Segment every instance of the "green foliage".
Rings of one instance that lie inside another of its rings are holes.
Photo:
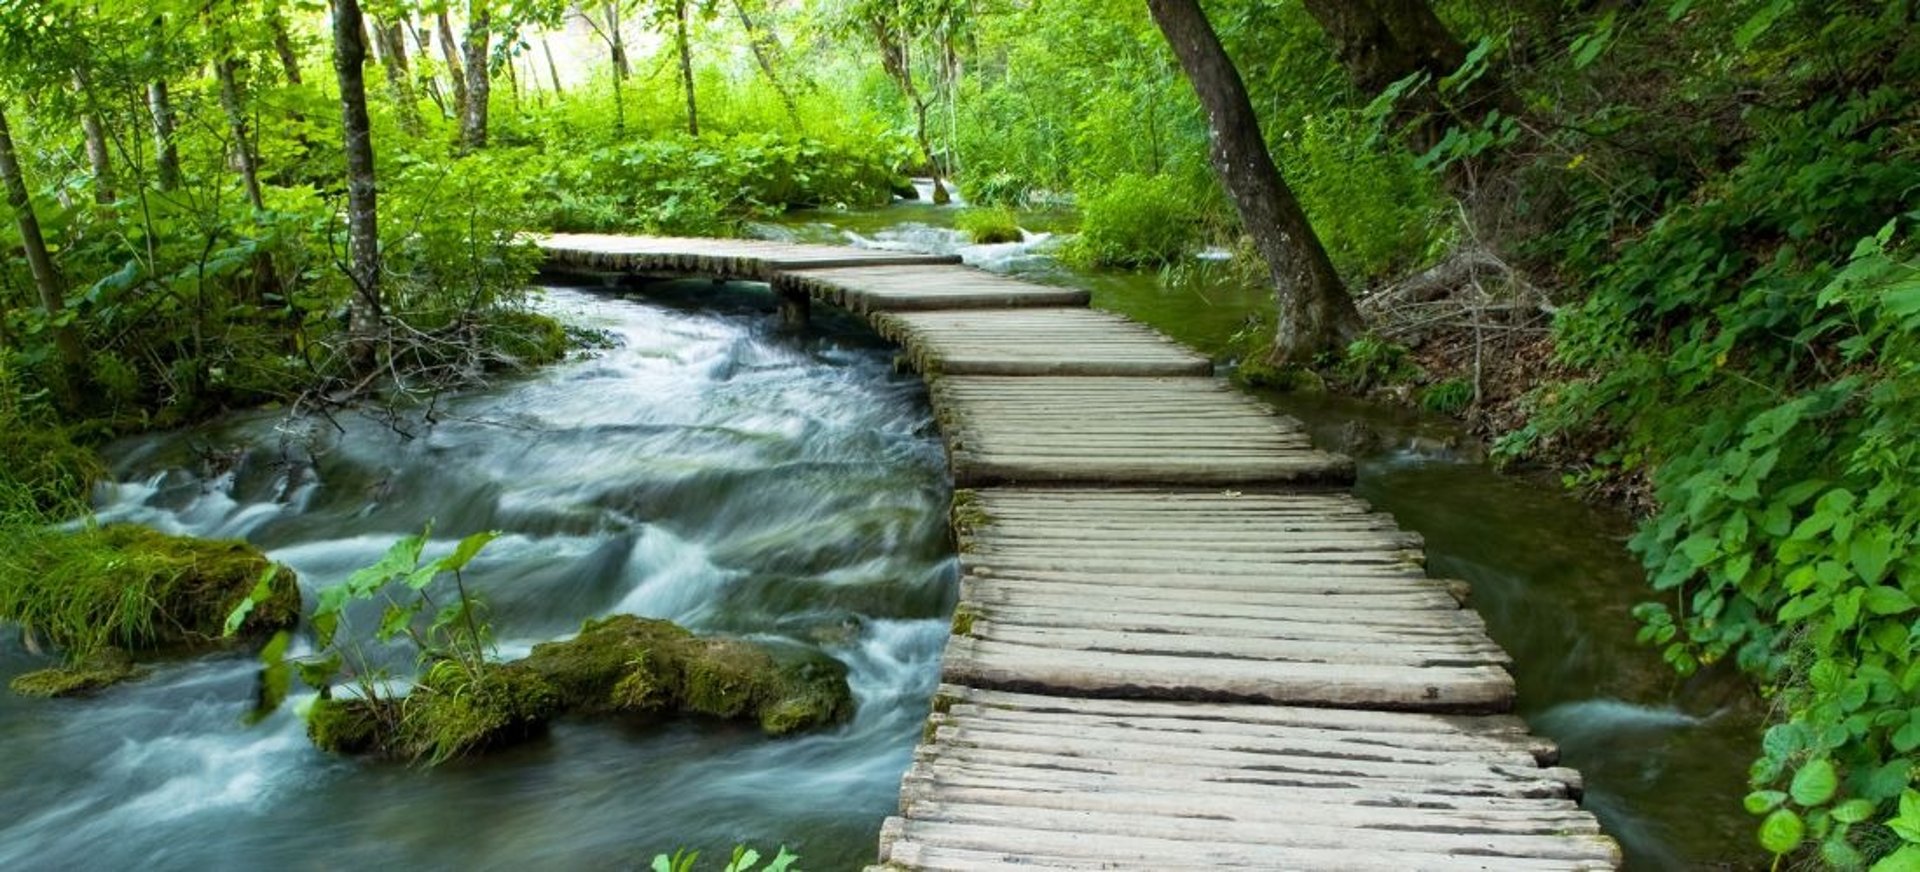
[[[1558,252],[1566,268],[1590,276],[1588,299],[1563,312],[1555,330],[1561,361],[1586,376],[1537,391],[1533,420],[1499,446],[1507,454],[1598,437],[1605,444],[1587,481],[1618,474],[1648,474],[1660,507],[1631,540],[1660,599],[1638,607],[1642,638],[1683,674],[1727,658],[1758,679],[1782,714],[1761,743],[1746,807],[1760,818],[1758,842],[1776,856],[1807,851],[1840,868],[1859,868],[1885,849],[1884,828],[1920,757],[1920,659],[1914,655],[1913,618],[1920,609],[1920,426],[1920,267],[1911,242],[1920,172],[1911,74],[1920,64],[1911,28],[1860,9],[1820,3],[1756,2],[1678,10],[1681,39],[1697,39],[1733,83],[1763,81],[1779,100],[1742,109],[1740,137],[1683,123],[1641,143],[1649,151],[1694,149],[1721,136],[1721,166],[1692,181],[1602,150],[1606,187],[1589,187],[1586,152],[1571,160],[1573,212],[1560,230],[1533,241]],[[1795,56],[1874,56],[1879,74],[1836,82],[1826,66],[1794,63],[1781,53],[1790,45]],[[1632,50],[1623,22],[1605,23],[1608,59]],[[1715,82],[1688,97],[1708,105],[1727,98]],[[1628,130],[1629,107],[1615,107],[1604,123]]]
[[[1473,384],[1464,378],[1455,378],[1441,381],[1428,386],[1421,391],[1419,400],[1421,407],[1429,411],[1441,414],[1457,414],[1467,409],[1473,403]]]
[[[778,849],[777,855],[764,866],[759,865],[762,856],[758,851],[743,845],[736,844],[722,872],[799,872],[799,867],[792,865],[799,860],[798,855],[792,854],[783,845]],[[673,854],[659,854],[654,857],[649,867],[652,872],[696,872],[700,852],[682,848],[675,850]]]
[[[955,217],[955,227],[966,233],[974,244],[991,244],[1017,242],[1023,238],[1013,209],[1003,206],[968,208]]]
[[[1130,267],[1155,266],[1175,261],[1194,248],[1201,240],[1200,215],[1191,192],[1172,179],[1128,174],[1118,177],[1087,198],[1083,204],[1080,232],[1065,254],[1074,261],[1090,265]]]
[[[1371,335],[1366,335],[1352,341],[1332,367],[1332,375],[1352,391],[1363,393],[1376,387],[1404,383],[1418,377],[1420,372],[1410,359],[1408,350],[1405,346]]]

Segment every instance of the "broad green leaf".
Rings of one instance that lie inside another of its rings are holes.
[[[482,549],[501,535],[499,530],[481,532],[466,537],[460,541],[452,553],[436,561],[444,571],[462,571]]]
[[[298,661],[297,667],[302,683],[314,690],[324,690],[332,684],[338,674],[342,661],[340,655],[336,653],[324,658]]]
[[[395,603],[389,604],[383,612],[381,623],[376,633],[376,640],[386,642],[406,632],[420,605],[419,600],[414,600],[410,607]]]
[[[1873,529],[1853,538],[1849,544],[1849,560],[1854,570],[1865,584],[1875,584],[1882,579],[1893,556],[1892,536],[1885,529]]]
[[[1871,868],[1871,872],[1920,872],[1920,846],[1909,844],[1876,862]]]
[[[1868,800],[1855,798],[1839,804],[1833,808],[1831,813],[1834,819],[1846,823],[1858,823],[1866,820],[1874,814],[1876,807],[1874,803]]]
[[[1912,843],[1920,843],[1920,795],[1909,788],[1901,794],[1899,804],[1899,815],[1886,823],[1888,826],[1905,841]]]
[[[1748,793],[1743,801],[1744,808],[1752,815],[1761,815],[1780,807],[1787,800],[1787,795],[1784,791],[1772,790],[1764,790]]]
[[[1804,822],[1798,814],[1789,809],[1782,808],[1774,811],[1763,821],[1759,831],[1759,842],[1764,849],[1776,855],[1787,853],[1797,848],[1802,842],[1805,832]]]
[[[269,563],[246,598],[239,603],[227,617],[223,630],[223,635],[229,637],[236,634],[249,614],[253,611],[257,604],[270,598],[272,594],[272,583],[281,569],[277,564]]]
[[[1916,604],[1905,592],[1899,589],[1883,586],[1876,586],[1866,590],[1864,596],[1864,604],[1871,613],[1878,615],[1891,615],[1902,614],[1915,608]]]
[[[1838,787],[1837,772],[1829,760],[1822,758],[1807,762],[1794,776],[1789,792],[1794,802],[1804,807],[1814,807],[1824,805],[1832,799]]]
[[[765,868],[764,872],[788,872],[789,868],[799,859],[798,855],[789,852],[783,844],[778,850],[775,858]]]

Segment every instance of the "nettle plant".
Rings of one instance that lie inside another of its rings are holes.
[[[422,533],[398,540],[379,561],[350,575],[345,581],[322,590],[310,622],[318,653],[289,658],[290,634],[283,630],[272,638],[259,656],[263,666],[261,703],[255,717],[265,717],[285,700],[294,675],[327,700],[344,673],[354,693],[367,702],[389,698],[390,675],[348,626],[347,611],[354,602],[383,603],[380,620],[370,639],[382,645],[404,637],[415,648],[421,683],[442,687],[477,687],[488,680],[487,666],[493,650],[491,628],[484,614],[484,604],[469,593],[462,572],[499,531],[486,531],[463,538],[448,555],[422,563],[423,549],[432,529],[430,523]],[[229,633],[237,630],[263,592],[258,590],[236,607],[226,622]],[[444,575],[453,580],[453,597],[439,603],[429,590]],[[399,709],[375,709],[398,718]],[[424,613],[433,615],[423,626],[418,619]]]

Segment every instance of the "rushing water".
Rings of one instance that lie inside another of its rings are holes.
[[[440,403],[433,424],[349,416],[283,433],[280,415],[250,414],[201,429],[129,440],[110,452],[117,481],[101,499],[101,517],[202,536],[246,538],[299,571],[305,596],[378,558],[395,539],[435,522],[430,554],[479,529],[501,529],[467,579],[489,603],[504,656],[575,631],[583,619],[619,612],[670,618],[697,630],[810,644],[847,664],[859,709],[849,725],[795,738],[767,740],[755,729],[699,720],[665,723],[561,722],[546,739],[498,755],[428,770],[331,758],[312,749],[291,709],[246,727],[256,673],[249,657],[234,653],[163,664],[149,677],[88,699],[39,701],[0,692],[0,869],[487,869],[644,868],[652,855],[685,844],[717,854],[736,842],[796,848],[814,869],[851,868],[871,860],[878,824],[891,809],[934,684],[954,587],[944,461],[919,379],[893,372],[889,349],[850,321],[824,318],[802,335],[780,331],[765,290],[700,282],[652,288],[644,302],[557,288],[546,292],[549,310],[613,335],[615,347]],[[0,682],[49,662],[24,651],[15,633],[0,633]]]
[[[1748,868],[1762,864],[1752,836],[1755,822],[1741,808],[1746,766],[1757,746],[1761,712],[1741,679],[1721,672],[1678,682],[1654,650],[1635,644],[1631,606],[1649,596],[1638,564],[1623,546],[1631,526],[1624,517],[1580,503],[1544,480],[1494,474],[1468,437],[1447,421],[1419,413],[1334,397],[1267,393],[1262,398],[1306,422],[1318,445],[1355,454],[1358,467],[1357,493],[1425,537],[1431,574],[1471,582],[1474,605],[1487,620],[1491,634],[1513,657],[1520,715],[1561,746],[1563,763],[1584,773],[1585,803],[1624,846],[1629,869]],[[1188,281],[1169,281],[1167,275],[1072,270],[1049,256],[1071,226],[1063,214],[1023,214],[1023,242],[974,246],[952,228],[955,211],[915,202],[879,212],[807,212],[759,230],[769,237],[956,254],[974,265],[1046,283],[1086,287],[1097,305],[1128,314],[1198,348],[1220,355],[1234,332],[1272,307],[1269,289],[1206,279],[1207,263],[1188,264]]]

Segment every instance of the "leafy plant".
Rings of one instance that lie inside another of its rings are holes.
[[[758,865],[763,856],[755,849],[736,844],[722,872],[799,872],[799,868],[793,865],[800,858],[781,845],[776,855],[763,866]],[[654,857],[649,868],[654,872],[695,872],[700,852],[681,848],[670,854],[659,854]]]

